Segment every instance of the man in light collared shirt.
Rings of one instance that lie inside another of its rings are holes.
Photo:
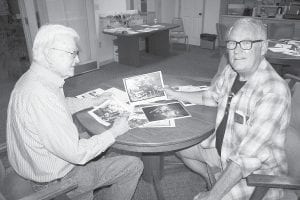
[[[216,119],[216,130],[211,136],[198,145],[182,150],[178,154],[188,167],[205,177],[208,182],[214,178],[207,175],[206,165],[219,170],[219,175],[216,182],[208,192],[199,193],[193,200],[248,200],[255,187],[248,187],[244,178],[252,173],[274,175],[286,175],[287,165],[284,149],[285,137],[290,118],[290,92],[286,83],[276,72],[264,57],[267,51],[267,40],[266,29],[262,22],[253,18],[241,18],[236,21],[229,31],[227,44],[228,58],[228,64],[216,78],[207,91],[194,93],[177,92],[171,88],[166,88],[166,92],[169,97],[197,104],[219,107]],[[282,189],[270,189],[265,196],[265,200],[281,199],[283,194]]]
[[[93,136],[88,139],[80,139],[78,131],[72,119],[72,114],[83,109],[99,104],[112,97],[108,92],[97,98],[89,98],[81,99],[64,97],[63,89],[64,79],[74,75],[74,67],[79,61],[77,43],[80,37],[73,29],[60,25],[45,25],[40,28],[35,38],[33,46],[33,61],[29,69],[18,81],[12,91],[8,108],[7,125],[7,139],[8,155],[11,165],[18,174],[26,179],[30,180],[35,189],[67,179],[74,179],[78,184],[78,188],[68,193],[69,197],[73,199],[93,199],[93,190],[103,186],[110,186],[110,199],[122,199],[131,200],[143,169],[143,165],[140,159],[132,156],[119,156],[104,158],[95,158],[114,143],[116,137],[125,133],[129,130],[127,115],[116,120],[111,128],[98,135]]]

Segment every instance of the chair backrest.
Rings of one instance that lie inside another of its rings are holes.
[[[291,116],[291,119],[289,128],[287,133],[286,146],[285,148],[286,150],[288,166],[288,172],[289,176],[294,177],[300,179],[300,82],[296,82],[294,85],[290,85],[290,88],[292,92]]]
[[[172,24],[176,24],[180,26],[179,27],[172,29],[171,28],[171,32],[184,32],[184,27],[182,18],[173,18],[172,20]]]
[[[271,23],[267,24],[267,31],[268,39],[290,39],[294,38],[295,24],[296,23]]]
[[[220,47],[224,47],[226,46],[226,42],[227,26],[224,24],[220,23],[216,23],[216,27],[218,38],[218,44]]]

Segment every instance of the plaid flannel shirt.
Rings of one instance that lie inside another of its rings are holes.
[[[240,166],[243,178],[247,177],[251,173],[259,174],[278,175],[285,175],[287,171],[287,164],[284,149],[285,137],[290,118],[290,103],[291,99],[289,89],[285,81],[279,76],[268,62],[264,59],[260,64],[257,70],[245,84],[243,88],[232,98],[221,152],[221,166],[224,171],[230,160]],[[232,69],[229,65],[228,65],[213,85],[211,85],[208,91],[203,92],[202,99],[202,104],[209,106],[218,106],[218,111],[216,121],[216,128],[219,125],[224,115],[226,104],[231,87],[237,74]],[[254,187],[247,186],[245,179],[241,179],[222,200],[236,200],[248,200],[254,189]],[[272,200],[279,199],[283,194],[283,190],[277,189],[271,189],[266,195],[264,199],[268,199]],[[200,144],[204,148],[208,148],[215,147],[216,136],[215,133]]]

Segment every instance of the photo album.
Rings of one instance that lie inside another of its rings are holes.
[[[112,99],[108,100],[88,111],[89,114],[98,122],[107,127],[112,125],[115,119],[125,112],[130,114],[128,119],[130,128],[134,128],[139,127],[139,128],[156,127],[175,127],[175,119],[191,117],[190,113],[185,108],[185,106],[193,105],[191,104],[168,99],[163,89],[164,85],[163,79],[161,71],[154,72],[125,78],[123,80],[125,91],[115,88],[104,90],[100,88],[86,92],[80,95],[76,96],[77,98],[96,97],[100,96],[104,92],[111,92],[113,95]]]

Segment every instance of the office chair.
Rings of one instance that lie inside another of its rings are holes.
[[[73,181],[69,180],[49,186],[48,187],[37,192],[34,192],[31,187],[30,181],[24,179],[18,175],[13,171],[11,167],[5,167],[3,162],[0,158],[0,200],[13,200],[17,199],[22,200],[48,200],[52,199],[57,200],[62,199],[60,200],[65,200],[69,199],[66,194],[68,192],[76,188],[78,184]],[[5,157],[6,149],[6,144],[0,144],[0,154],[1,158]]]
[[[272,39],[276,40],[283,39],[292,39],[294,38],[295,24],[296,23],[270,23],[268,24],[267,25],[267,33],[268,39]]]
[[[291,90],[292,98],[292,113],[291,118],[290,125],[287,131],[287,138],[285,144],[285,148],[287,157],[288,167],[288,176],[286,177],[267,175],[252,174],[247,177],[247,184],[250,186],[254,186],[256,187],[250,199],[251,200],[261,200],[267,192],[269,188],[280,188],[285,189],[286,196],[283,198],[284,200],[295,199],[300,199],[300,77],[295,76],[293,75],[287,74],[283,77],[289,81],[288,83]]]
[[[186,49],[188,52],[189,48],[189,41],[188,36],[185,32],[184,29],[183,22],[182,18],[173,18],[172,20],[172,24],[176,24],[180,26],[176,28],[170,30],[170,40],[171,50],[172,48],[172,44],[174,41],[178,42],[182,39],[184,39],[184,42],[186,46]]]

